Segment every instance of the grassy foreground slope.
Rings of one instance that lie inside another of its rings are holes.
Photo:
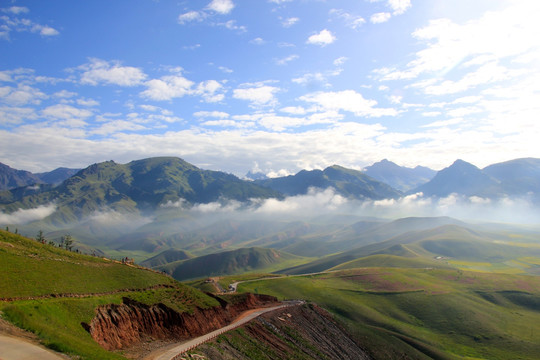
[[[120,353],[109,352],[100,347],[80,323],[90,323],[98,306],[112,303],[119,304],[126,297],[148,305],[162,303],[179,312],[190,312],[197,308],[206,308],[219,305],[216,300],[193,288],[182,284],[164,275],[143,269],[89,256],[74,253],[0,230],[0,264],[2,272],[2,281],[0,281],[0,316],[20,327],[37,334],[43,344],[58,351],[84,359],[125,359]]]
[[[125,289],[141,289],[159,285],[168,285],[173,284],[174,280],[157,273],[140,268],[124,265],[116,261],[74,253],[46,244],[42,244],[30,239],[0,230],[0,262],[2,266],[3,278],[0,284],[0,298],[38,297],[39,296],[72,293],[82,294],[101,293]]]
[[[426,358],[451,359],[540,359],[540,277],[532,276],[471,272],[451,269],[359,268],[307,276],[288,277],[244,283],[239,285],[239,291],[250,291],[270,294],[283,298],[301,298],[313,301],[333,313],[351,333],[356,335],[375,359]]]

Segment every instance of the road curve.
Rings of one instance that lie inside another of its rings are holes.
[[[249,311],[247,312],[232,323],[224,327],[199,337],[195,338],[163,351],[158,351],[146,357],[145,360],[178,360],[182,354],[226,332],[234,329],[248,322],[265,313],[283,308],[302,304],[304,301],[290,301],[278,306],[267,308],[259,309],[255,311]]]
[[[8,336],[0,335],[0,360],[33,360],[37,359],[42,360],[65,360],[66,358],[58,355],[39,346],[19,338]]]

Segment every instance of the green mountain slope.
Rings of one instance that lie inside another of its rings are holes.
[[[192,258],[194,256],[183,250],[172,249],[168,249],[140,263],[143,266],[153,268],[168,264],[173,262],[185,260]]]
[[[24,193],[0,196],[3,206],[8,212],[23,208],[29,208],[54,202],[59,209],[49,218],[52,223],[66,223],[75,221],[85,216],[104,209],[114,210],[128,213],[155,209],[160,206],[183,201],[190,203],[206,203],[226,199],[245,201],[254,198],[280,197],[279,193],[252,183],[238,179],[233,175],[221,172],[202,170],[178,158],[162,157],[134,161],[127,164],[118,164],[111,161],[92,165],[80,171],[57,187],[29,195]]]
[[[306,261],[307,260],[296,256],[271,249],[259,248],[244,248],[240,249],[206,255],[191,259],[172,263],[158,268],[167,271],[177,280],[186,280],[204,277],[237,274],[254,271],[264,272],[268,272]]]
[[[540,245],[534,242],[522,243],[512,240],[512,235],[508,236],[503,233],[488,233],[453,224],[448,224],[429,229],[405,232],[382,241],[376,242],[340,253],[320,258],[315,261],[280,271],[287,274],[298,274],[319,272],[327,270],[355,260],[374,255],[393,255],[401,257],[415,258],[427,260],[438,258],[448,258],[452,261],[480,262],[495,264],[495,268],[512,268],[511,261],[518,261],[515,267],[520,269],[520,272],[528,272],[534,274],[538,273],[536,262],[540,260]],[[466,263],[457,263],[458,265],[467,268]],[[528,261],[522,258],[531,257]]]
[[[334,165],[323,170],[301,171],[295,175],[284,177],[254,181],[256,183],[268,187],[287,195],[295,195],[306,194],[311,187],[325,189],[332,186],[340,195],[347,197],[361,199],[373,199],[396,198],[402,194],[385,183],[380,182],[368,176],[360,171],[349,169],[336,165]]]
[[[242,283],[238,287],[238,291],[258,291],[271,294],[283,299],[306,298],[325,308],[335,315],[349,332],[360,338],[363,348],[375,359],[521,359],[540,359],[540,343],[537,335],[540,331],[540,277],[470,272],[453,269],[425,269],[371,268],[353,269],[300,277],[291,277]]]
[[[125,359],[120,352],[107,352],[94,340],[83,324],[89,324],[94,317],[98,306],[109,304],[120,304],[126,301],[135,301],[147,305],[159,304],[180,313],[219,306],[216,299],[160,273],[143,268],[107,259],[79,254],[4,231],[0,231],[0,261],[2,272],[2,279],[0,283],[0,312],[2,318],[36,334],[44,345],[54,350],[69,354],[74,358],[94,360]]]

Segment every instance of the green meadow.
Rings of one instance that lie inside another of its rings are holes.
[[[455,269],[433,269],[377,268],[373,267],[344,270],[309,276],[290,276],[277,279],[248,282],[239,285],[239,291],[250,291],[275,295],[282,299],[305,299],[315,302],[333,313],[360,342],[374,358],[381,359],[413,358],[470,359],[540,359],[540,277],[518,275],[472,272]]]
[[[45,346],[80,359],[125,359],[121,352],[108,352],[99,346],[80,323],[90,323],[98,306],[109,304],[120,304],[125,297],[150,305],[161,303],[179,312],[191,312],[197,308],[206,308],[219,305],[215,299],[192,287],[180,283],[165,275],[144,269],[100,258],[75,253],[0,230],[0,260],[3,276],[0,282],[0,316],[21,328],[36,334]],[[14,301],[7,299],[20,298]]]

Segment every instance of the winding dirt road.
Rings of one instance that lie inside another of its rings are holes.
[[[158,349],[143,359],[145,360],[177,360],[182,354],[226,332],[234,329],[252,320],[265,313],[287,307],[303,304],[303,301],[289,301],[277,306],[250,310],[245,312],[232,323],[224,327],[204,335],[185,342],[176,344],[163,349]]]
[[[56,354],[32,343],[19,338],[12,337],[10,336],[0,335],[0,360],[33,360],[37,359],[42,360],[65,360],[66,358]]]

